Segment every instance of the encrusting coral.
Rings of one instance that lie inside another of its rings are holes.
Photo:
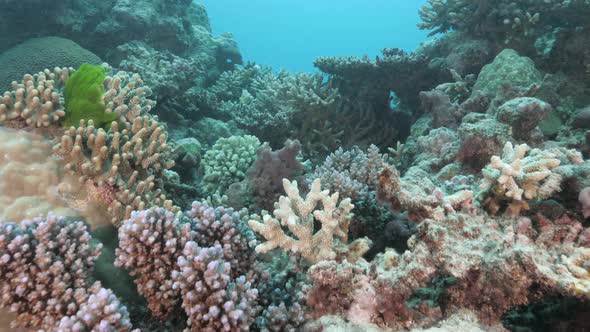
[[[251,228],[265,237],[267,241],[258,245],[255,250],[259,253],[264,253],[276,248],[298,253],[309,262],[313,264],[323,260],[330,260],[346,258],[350,261],[354,261],[363,255],[369,248],[371,243],[367,238],[357,240],[349,244],[347,243],[348,229],[349,223],[352,216],[351,211],[354,207],[348,197],[340,201],[338,192],[330,195],[328,190],[321,191],[320,179],[314,180],[308,194],[304,197],[300,196],[297,182],[284,179],[283,186],[287,196],[281,196],[273,213],[274,217],[267,213],[263,213],[261,221],[252,219],[248,222]],[[316,219],[323,226],[318,232],[314,233],[314,223]],[[286,227],[296,238],[290,237],[281,226]],[[318,208],[320,201],[323,209]]]
[[[326,261],[315,265],[309,270],[313,285],[307,291],[307,302],[316,316],[328,314],[339,314],[355,324],[372,323],[385,328],[401,329],[430,326],[460,309],[472,309],[483,324],[491,326],[499,323],[503,314],[514,306],[526,304],[547,293],[554,293],[588,300],[588,267],[584,265],[588,259],[589,230],[584,228],[580,222],[565,215],[553,222],[542,217],[528,218],[499,218],[459,213],[453,213],[440,220],[426,219],[418,226],[418,232],[409,241],[409,249],[400,255],[391,250],[381,254],[370,264],[361,259],[355,264]]]
[[[413,179],[412,175],[407,175],[401,178],[396,168],[391,165],[387,165],[379,176],[379,183],[377,191],[377,198],[390,204],[392,210],[407,210],[411,220],[419,221],[427,218],[442,219],[445,215],[453,212],[471,208],[473,194],[471,190],[463,190],[447,195],[439,188],[435,188],[429,192],[424,191],[429,187],[425,185],[426,179]]]
[[[52,142],[37,134],[4,128],[0,128],[0,219],[16,221],[31,218],[41,215],[45,215],[51,211],[62,216],[76,216],[78,212],[68,207],[59,197],[55,197],[54,192],[58,186],[78,181],[63,175],[63,163],[52,154]]]
[[[531,150],[528,145],[522,144],[515,147],[508,141],[504,148],[502,157],[493,156],[489,165],[481,171],[484,177],[480,187],[480,198],[491,213],[497,213],[504,201],[509,202],[507,213],[514,216],[520,215],[521,209],[529,210],[528,201],[539,198],[544,199],[561,190],[560,185],[562,176],[554,171],[561,163],[552,152],[535,149]]]

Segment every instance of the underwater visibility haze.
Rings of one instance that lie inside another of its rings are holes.
[[[314,3],[263,0],[251,2],[172,0],[39,1],[35,0],[0,1],[0,126],[0,331],[184,331],[199,332],[228,331],[590,331],[590,0],[529,1],[525,0],[326,1]]]

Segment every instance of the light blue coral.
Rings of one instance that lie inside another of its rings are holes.
[[[242,136],[233,136],[226,138],[219,138],[210,150],[206,152],[203,158],[202,163],[204,174],[202,181],[202,186],[205,191],[210,194],[223,194],[228,187],[232,184],[240,181],[245,178],[245,173],[256,158],[256,150],[260,145],[260,141],[255,136],[247,135]]]

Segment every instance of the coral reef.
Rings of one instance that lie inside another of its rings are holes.
[[[500,209],[503,201],[510,201],[507,211],[509,215],[519,216],[521,209],[529,209],[527,201],[539,198],[544,199],[561,190],[560,185],[563,176],[553,171],[561,162],[551,152],[534,149],[530,151],[528,146],[524,144],[515,147],[508,141],[504,148],[502,157],[493,156],[489,165],[481,171],[484,177],[480,187],[480,194],[484,204],[493,215]]]
[[[314,63],[321,73],[293,73],[243,61],[231,34],[213,35],[204,7],[191,0],[24,1],[8,0],[0,3],[0,85],[8,89],[0,97],[0,308],[0,329],[58,331],[132,331],[132,325],[145,331],[424,331],[587,330],[590,298],[590,161],[590,39],[590,3],[586,0],[571,1],[479,0],[429,0],[420,11],[421,27],[437,35],[410,52],[386,47],[378,57],[318,57]]]

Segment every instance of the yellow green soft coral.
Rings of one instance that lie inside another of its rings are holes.
[[[102,100],[104,92],[102,85],[105,78],[105,71],[100,65],[82,64],[65,83],[64,94],[65,111],[64,124],[66,127],[77,126],[83,118],[85,121],[92,120],[97,127],[103,128],[107,126],[118,117],[116,113],[109,113],[105,112],[106,108]]]

